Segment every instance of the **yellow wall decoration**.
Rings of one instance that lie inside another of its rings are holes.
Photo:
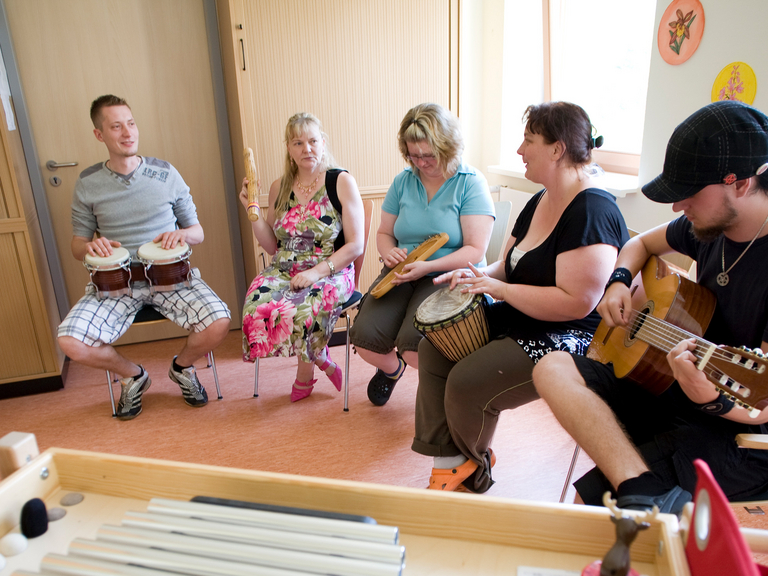
[[[757,85],[755,73],[749,65],[743,62],[733,62],[723,68],[717,76],[713,84],[711,95],[711,101],[714,102],[724,100],[737,100],[751,105],[755,98]]]

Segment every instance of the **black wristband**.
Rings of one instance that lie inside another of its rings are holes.
[[[616,282],[620,282],[630,288],[632,283],[633,277],[631,271],[625,268],[620,267],[614,270],[609,279],[605,287],[605,291],[612,284]]]
[[[702,404],[693,404],[700,410],[706,413],[714,415],[724,415],[731,411],[735,407],[735,402],[727,397],[721,392],[718,398],[710,402]]]

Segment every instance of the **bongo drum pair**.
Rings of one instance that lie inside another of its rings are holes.
[[[490,334],[485,310],[487,305],[485,296],[481,294],[462,293],[460,289],[469,285],[458,285],[453,291],[446,287],[432,294],[421,303],[414,317],[414,325],[447,359],[456,362],[490,342]]]
[[[87,253],[84,259],[84,265],[89,272],[90,278],[89,284],[95,287],[97,298],[116,297],[131,294],[131,283],[146,279],[149,285],[151,293],[174,290],[190,286],[191,270],[189,259],[192,251],[188,244],[182,244],[168,250],[162,248],[161,243],[149,242],[141,246],[137,253],[138,264],[143,268],[145,278],[134,278],[130,268],[132,262],[129,251],[122,247],[114,248],[111,255],[105,257],[93,256]]]

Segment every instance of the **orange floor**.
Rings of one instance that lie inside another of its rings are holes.
[[[293,405],[289,401],[290,386],[295,376],[295,359],[266,359],[261,362],[260,398],[253,398],[253,365],[241,362],[239,331],[232,331],[215,353],[224,400],[216,401],[211,371],[200,369],[200,377],[211,399],[207,407],[196,409],[184,405],[178,387],[166,377],[169,362],[183,344],[181,339],[122,346],[120,352],[148,368],[153,384],[144,397],[142,415],[125,423],[112,418],[104,373],[71,362],[65,388],[61,391],[0,401],[0,436],[10,431],[35,433],[40,450],[54,446],[251,469],[372,482],[413,487],[426,487],[432,460],[411,451],[417,372],[409,368],[386,406],[377,408],[368,401],[364,388],[375,370],[353,354],[351,360],[350,411],[344,414],[342,396],[321,373],[312,396]],[[488,493],[496,496],[558,502],[574,444],[541,400],[514,411],[503,413],[493,447],[499,461],[493,471],[497,483]],[[344,347],[332,347],[332,357],[343,366]],[[577,475],[592,465],[583,453],[578,462]],[[572,488],[567,498],[572,501],[574,492]]]

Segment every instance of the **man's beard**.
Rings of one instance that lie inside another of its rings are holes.
[[[706,227],[697,228],[695,224],[692,227],[691,231],[694,237],[701,242],[710,243],[714,241],[727,231],[734,224],[738,214],[729,199],[723,202],[723,214],[719,221]]]

